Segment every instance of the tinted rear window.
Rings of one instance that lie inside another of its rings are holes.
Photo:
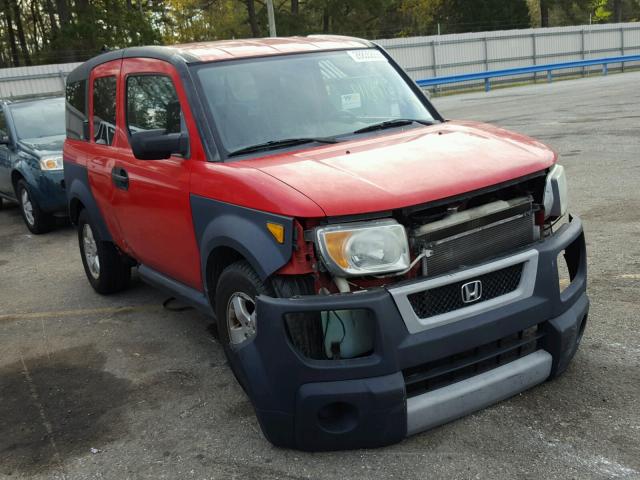
[[[93,101],[94,141],[99,144],[107,145],[111,145],[115,134],[116,120],[116,76],[99,77],[94,80]]]
[[[84,124],[87,119],[86,90],[87,84],[86,80],[75,81],[68,83],[66,89],[66,133],[68,138],[79,140],[89,140],[85,137],[84,130]]]

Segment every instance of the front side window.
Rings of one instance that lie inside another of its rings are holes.
[[[99,77],[94,80],[93,93],[93,110],[94,140],[97,144],[108,145],[112,145],[114,138],[116,126],[116,76]]]
[[[276,142],[287,139],[340,137],[353,134],[360,129],[391,120],[411,119],[426,123],[435,121],[428,108],[380,51],[373,49],[360,49],[329,52],[307,53],[267,58],[213,63],[196,66],[200,87],[225,149],[229,153],[266,142]]]
[[[65,99],[61,97],[34,101],[16,103],[9,106],[17,136],[21,140],[28,143],[39,144],[44,144],[50,141],[59,141],[65,134]]]
[[[71,139],[82,140],[88,140],[85,136],[85,130],[84,126],[87,118],[86,109],[86,80],[79,80],[81,81],[69,82],[66,87],[66,108],[67,112],[66,119],[66,129],[67,137]]]
[[[184,131],[184,127],[180,105],[174,85],[169,77],[162,75],[132,75],[127,78],[127,127],[130,133],[152,130],[161,130],[167,133],[178,133]]]

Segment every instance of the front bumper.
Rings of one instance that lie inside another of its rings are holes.
[[[281,299],[262,296],[258,298],[258,335],[233,351],[231,360],[250,397],[265,436],[275,445],[306,450],[328,450],[375,447],[396,443],[407,436],[452,420],[511,396],[563,372],[575,353],[585,325],[589,307],[586,291],[586,255],[582,224],[577,217],[552,236],[528,248],[523,254],[534,251],[536,259],[533,283],[524,295],[520,292],[508,302],[497,302],[490,309],[482,308],[458,319],[438,322],[432,325],[417,327],[402,314],[393,288],[372,290],[366,293]],[[370,356],[346,360],[311,360],[301,356],[288,339],[284,319],[286,313],[367,308],[376,317],[375,348]],[[536,326],[541,333],[534,351],[517,359],[454,383],[419,394],[407,395],[406,370],[427,364],[431,365],[483,346]],[[561,293],[557,265],[558,254],[564,251],[572,274],[572,283]]]

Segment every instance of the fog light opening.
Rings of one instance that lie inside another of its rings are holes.
[[[364,309],[347,309],[343,310],[330,310],[311,312],[290,313],[285,315],[285,323],[290,341],[299,353],[308,358],[322,360],[338,360],[359,358],[371,355],[374,349],[375,325],[374,316],[371,311]]]
[[[573,279],[569,269],[564,250],[558,254],[557,261],[557,269],[558,273],[559,289],[560,293],[564,292],[568,288],[571,283]]]
[[[333,402],[322,407],[318,412],[317,416],[319,427],[330,433],[337,434],[342,434],[347,433],[355,429],[358,423],[358,413],[357,409],[354,405],[344,402]]]

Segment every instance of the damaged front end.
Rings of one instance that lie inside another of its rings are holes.
[[[266,436],[277,445],[313,450],[371,447],[393,443],[411,434],[440,424],[510,396],[562,372],[574,354],[586,324],[588,308],[584,238],[580,220],[566,215],[566,183],[560,166],[550,171],[424,206],[417,206],[366,218],[328,220],[322,224],[302,224],[297,249],[309,263],[314,294],[288,298],[258,297],[258,336],[236,351],[238,368]],[[566,259],[565,268],[559,268],[558,259]],[[561,271],[569,271],[563,281]]]

